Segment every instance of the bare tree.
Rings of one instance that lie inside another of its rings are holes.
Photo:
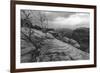
[[[46,13],[40,12],[39,13],[39,19],[41,26],[43,29],[47,29],[48,27],[47,28],[48,24],[48,20],[46,15],[44,14]]]

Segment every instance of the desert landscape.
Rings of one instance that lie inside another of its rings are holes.
[[[89,52],[90,54],[89,47],[89,27],[89,14],[87,13],[69,12],[64,12],[48,11],[30,10],[22,10],[20,11],[21,19],[20,17],[21,31],[20,30],[21,35],[20,39],[21,45],[21,63],[38,62],[43,62],[58,61],[62,61],[79,60],[88,60],[89,58]]]

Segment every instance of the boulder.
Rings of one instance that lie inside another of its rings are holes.
[[[70,39],[69,42],[71,45],[77,48],[80,48],[80,45],[76,40]]]
[[[34,32],[33,36],[35,36],[41,38],[46,36],[46,34],[41,31],[33,29],[35,30],[33,30]]]
[[[70,39],[66,37],[63,37],[63,41],[67,43],[69,43]]]
[[[49,39],[54,39],[55,38],[52,34],[48,33],[46,33],[46,38]]]

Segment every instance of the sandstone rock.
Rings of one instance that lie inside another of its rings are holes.
[[[54,39],[54,36],[52,34],[48,33],[46,33],[46,38],[49,39]]]
[[[35,43],[39,44],[40,48],[39,48],[40,50],[39,55],[40,56],[36,57],[38,62],[42,61],[41,62],[47,61],[45,62],[50,61],[62,61],[67,60],[65,61],[70,60],[88,60],[89,58],[89,54],[85,52],[78,49],[79,46],[80,48],[80,46],[77,41],[76,41],[72,39],[70,39],[66,37],[64,37],[63,41],[61,40],[59,40],[54,37],[53,36],[52,34],[48,33],[47,34],[42,32],[43,31],[40,31],[35,29],[31,30],[34,32],[31,37],[34,41],[37,40],[37,42]],[[23,49],[21,50],[22,54],[22,56],[20,57],[22,57],[21,62],[30,62],[31,58],[32,60],[31,54],[27,54],[26,55],[25,52],[26,53],[35,49],[36,49],[31,43],[27,42],[26,42],[22,40],[21,42],[22,42],[21,46]],[[23,27],[22,31],[25,32],[26,35],[28,33],[28,29],[27,28],[24,29]],[[45,38],[45,40],[43,39],[44,40],[40,41],[42,40],[40,39]],[[27,33],[26,30],[27,29]],[[41,43],[39,42],[41,41]],[[25,54],[24,56],[23,54]],[[64,42],[65,41],[67,42]]]
[[[48,40],[50,41],[46,40],[47,43],[51,43],[52,44],[52,48],[47,50],[49,51],[47,52],[55,53],[56,52],[60,52],[58,53],[64,52],[65,53],[64,60],[66,59],[66,60],[70,59],[69,60],[73,59],[74,60],[85,60],[89,59],[89,54],[85,52],[80,50],[69,44],[68,44],[56,39],[52,40]]]
[[[80,48],[80,46],[78,42],[76,40],[70,39],[69,42],[71,45],[77,48]]]

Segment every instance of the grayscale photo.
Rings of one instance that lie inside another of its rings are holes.
[[[89,60],[90,58],[90,40],[89,35],[90,37],[90,13],[86,12],[75,12],[59,11],[55,11],[37,10],[33,10],[21,9],[20,12],[20,37],[21,47],[20,45],[21,52],[20,56],[21,63],[25,63],[40,62],[49,62],[64,61],[68,61],[85,60]]]

